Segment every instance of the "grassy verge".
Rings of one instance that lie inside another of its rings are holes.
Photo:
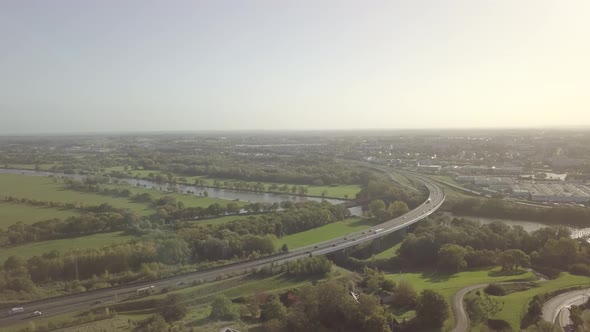
[[[403,280],[408,282],[419,292],[425,289],[431,289],[443,295],[449,304],[449,310],[451,307],[451,303],[453,295],[462,288],[472,285],[483,283],[499,282],[513,280],[533,279],[536,277],[528,271],[518,275],[506,275],[501,273],[501,268],[497,267],[491,269],[472,271],[465,271],[450,275],[424,272],[420,273],[412,273],[386,274],[386,278],[396,282]],[[445,322],[443,330],[450,330],[454,324],[454,318],[452,314],[452,310],[450,310],[451,317]]]
[[[287,244],[290,249],[296,248],[331,239],[332,238],[346,235],[350,233],[364,230],[382,222],[371,219],[350,218],[345,220],[333,223],[306,231],[285,236],[279,239],[278,245]]]
[[[0,228],[5,228],[18,222],[22,222],[25,224],[31,224],[40,221],[55,218],[64,219],[71,216],[77,215],[80,213],[75,210],[70,210],[54,208],[38,207],[25,204],[19,204],[7,202],[0,202]]]
[[[111,232],[73,238],[35,242],[11,247],[3,248],[0,251],[0,265],[10,256],[19,256],[27,259],[31,257],[56,250],[61,252],[65,252],[72,249],[80,249],[99,248],[117,242],[124,242],[137,237],[125,235],[120,232]]]

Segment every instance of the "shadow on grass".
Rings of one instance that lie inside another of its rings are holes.
[[[361,219],[350,224],[349,225],[353,227],[370,226],[375,226],[380,224],[384,222],[373,218],[370,219]]]
[[[303,276],[299,277],[286,275],[287,274],[275,275],[261,275],[252,274],[244,276],[243,281],[258,281],[273,277],[277,280],[281,282],[301,282],[308,281],[311,283],[313,283],[326,278],[326,276]]]
[[[511,270],[501,271],[503,270],[495,271],[490,271],[488,274],[488,276],[493,277],[512,276],[519,276],[527,273],[529,271],[525,270],[519,270],[521,269],[517,270]]]
[[[446,282],[450,280],[451,278],[455,278],[458,277],[454,274],[451,274],[441,273],[433,271],[425,271],[424,273],[423,271],[421,277],[429,282],[434,283]]]

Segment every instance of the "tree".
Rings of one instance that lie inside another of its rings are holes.
[[[261,316],[260,318],[264,321],[275,319],[282,320],[286,316],[287,312],[287,308],[283,304],[278,297],[274,296],[270,296],[273,298],[271,300],[265,303],[260,306],[261,310]]]
[[[169,327],[169,323],[168,325],[165,320],[161,315],[157,314],[150,318],[149,320],[145,327],[144,331],[147,332],[156,332],[167,331]]]
[[[529,256],[522,251],[518,249],[510,249],[501,253],[498,259],[498,263],[502,266],[502,270],[518,270],[519,266],[526,267],[530,266],[530,260]]]
[[[289,251],[288,246],[286,243],[282,245],[281,250],[283,252],[287,252]]]
[[[438,266],[441,271],[455,273],[466,267],[465,255],[467,254],[467,250],[463,247],[453,244],[445,244],[439,249],[438,254]]]
[[[212,303],[210,317],[214,319],[223,320],[233,320],[238,319],[239,315],[231,300],[224,295],[220,295],[215,297]]]
[[[384,291],[393,292],[396,286],[396,284],[394,281],[387,279],[384,280],[380,282],[382,283],[380,285],[381,287]]]
[[[370,214],[375,217],[381,219],[385,219],[387,214],[386,207],[386,206],[383,200],[378,199],[370,202],[368,207],[369,207]]]
[[[164,305],[161,309],[161,314],[165,321],[170,323],[176,321],[181,320],[186,315],[187,311],[186,306],[180,303],[180,297],[175,294],[168,296],[165,301]]]
[[[226,205],[226,211],[230,214],[236,214],[240,212],[240,207],[237,203],[233,202],[231,202]]]
[[[388,210],[389,217],[393,218],[398,217],[408,212],[409,212],[409,208],[407,204],[405,202],[401,201],[394,201],[389,205]]]
[[[442,327],[443,323],[448,317],[448,305],[443,296],[432,290],[427,289],[423,291],[422,290],[416,310],[416,317],[422,326],[435,328]]]
[[[397,308],[413,309],[416,305],[418,300],[418,295],[414,288],[409,282],[405,280],[401,280],[398,284],[394,291],[394,295],[392,305]]]

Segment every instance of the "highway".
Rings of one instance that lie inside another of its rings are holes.
[[[31,319],[30,314],[37,309],[43,313],[42,317],[57,315],[89,308],[106,303],[114,303],[136,294],[138,288],[154,285],[156,289],[183,284],[190,284],[194,281],[212,281],[221,276],[228,276],[246,273],[254,268],[258,268],[272,264],[279,264],[311,256],[324,255],[358,245],[389,234],[413,224],[435,212],[444,203],[445,195],[441,187],[435,181],[417,174],[407,174],[426,186],[429,191],[429,198],[421,205],[402,216],[387,221],[375,226],[370,230],[353,233],[347,235],[293,250],[287,253],[273,255],[258,259],[234,263],[216,268],[179,275],[147,283],[127,285],[90,291],[83,293],[45,299],[28,303],[21,305],[26,309],[23,313],[8,315],[7,310],[0,314],[0,326],[6,326]],[[387,174],[391,176],[386,169],[374,167]]]
[[[585,303],[588,299],[590,295],[590,289],[583,289],[568,292],[555,296],[544,303],[542,310],[542,316],[544,320],[556,323],[563,327],[565,327],[570,324],[568,307],[571,305],[579,305]]]

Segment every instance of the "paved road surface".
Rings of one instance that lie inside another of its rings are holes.
[[[551,322],[559,323],[563,327],[571,323],[569,319],[569,311],[567,307],[573,304],[578,305],[586,302],[590,293],[590,289],[582,289],[561,294],[554,297],[545,302],[542,309],[542,316],[544,320]]]
[[[470,322],[463,305],[464,296],[469,292],[476,289],[488,287],[488,284],[477,284],[470,286],[466,287],[458,291],[453,297],[452,302],[452,306],[455,317],[456,322],[454,323],[456,324],[452,332],[465,332],[469,331]]]
[[[59,297],[43,299],[22,305],[25,309],[24,313],[9,316],[6,312],[0,314],[0,326],[7,326],[24,320],[33,319],[28,316],[35,310],[43,311],[43,317],[56,315],[88,308],[99,305],[98,301],[105,303],[112,303],[135,295],[138,288],[152,285],[159,289],[181,283],[188,284],[196,280],[205,281],[211,281],[221,276],[235,275],[248,272],[253,268],[259,268],[273,263],[280,264],[309,256],[323,255],[348,248],[366,242],[370,241],[411,225],[435,212],[444,202],[445,196],[442,188],[430,179],[418,174],[410,174],[414,179],[424,184],[430,192],[429,199],[420,206],[404,215],[374,226],[371,231],[358,232],[294,250],[288,253],[275,255],[254,260],[235,263],[212,269],[180,275],[147,283],[121,286],[103,289]],[[380,169],[385,172],[391,176],[385,169]]]

